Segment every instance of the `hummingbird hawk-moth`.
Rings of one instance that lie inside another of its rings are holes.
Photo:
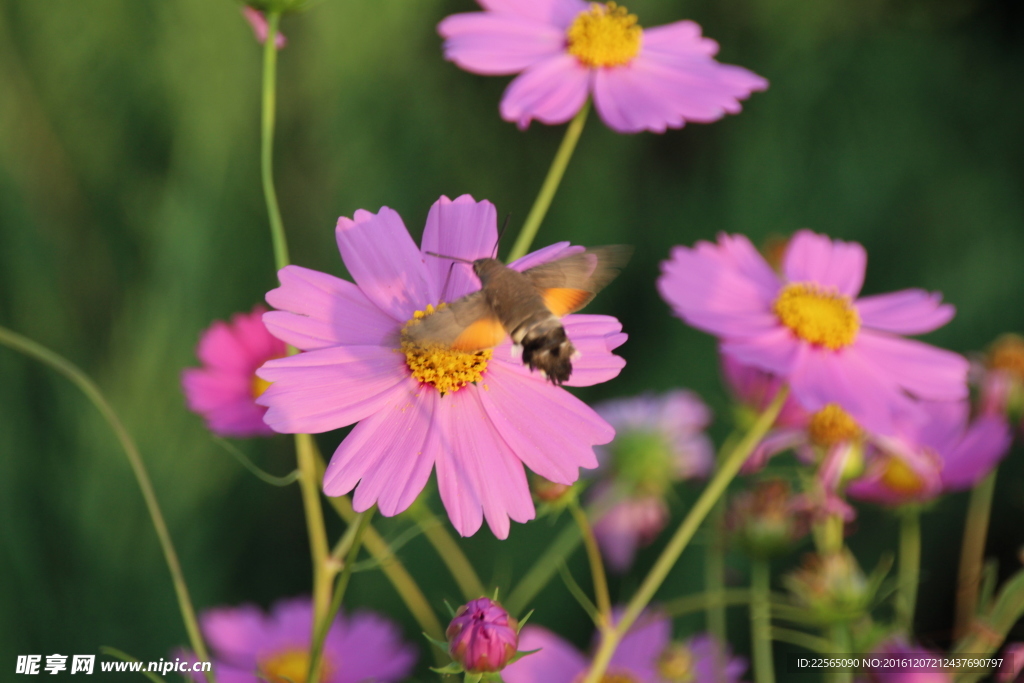
[[[436,343],[458,350],[470,352],[495,347],[508,336],[522,348],[522,360],[533,370],[540,370],[553,384],[560,385],[570,378],[575,350],[559,319],[582,308],[616,276],[631,254],[632,248],[624,246],[603,246],[583,250],[520,272],[508,267],[495,258],[481,258],[472,262],[473,269],[481,282],[481,289],[461,298],[438,310],[404,332],[405,339],[421,345]]]

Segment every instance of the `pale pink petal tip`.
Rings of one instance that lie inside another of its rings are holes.
[[[256,374],[259,367],[269,360],[283,356],[286,350],[284,343],[271,335],[261,320],[265,310],[258,306],[249,314],[235,314],[229,323],[216,321],[202,334],[196,353],[204,366],[183,370],[181,380],[188,408],[203,417],[210,431],[221,436],[232,437],[270,436],[276,432],[263,421],[267,409],[256,403],[257,394],[264,388]]]
[[[264,44],[267,38],[269,31],[269,25],[263,12],[257,10],[251,7],[247,6],[241,9],[244,16],[248,21],[259,44]],[[286,36],[282,33],[278,32],[275,37],[275,46],[279,50],[286,46],[287,42]]]

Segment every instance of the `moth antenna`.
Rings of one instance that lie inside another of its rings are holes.
[[[446,301],[447,294],[451,276],[456,263],[452,262],[450,265],[446,277],[444,285],[442,289],[440,301]]]
[[[500,227],[495,245],[492,251],[492,258],[497,258],[498,251],[502,237],[508,225],[511,215],[510,211],[506,216],[501,228]]]
[[[436,257],[446,259],[471,265],[474,265],[472,260],[465,259],[458,257],[450,256],[437,253],[429,251],[425,251],[426,254]]]

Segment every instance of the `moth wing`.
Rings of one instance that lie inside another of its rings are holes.
[[[633,249],[623,244],[591,248],[532,268],[524,273],[539,290],[547,308],[555,315],[560,317],[579,310],[592,300],[596,294],[616,277],[631,255]]]
[[[404,333],[406,338],[418,344],[435,343],[466,351],[474,351],[495,346],[503,341],[506,332],[487,303],[482,293],[478,291],[437,310],[406,329]]]

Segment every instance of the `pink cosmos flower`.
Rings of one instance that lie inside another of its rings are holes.
[[[894,413],[921,414],[912,397],[940,401],[966,398],[968,362],[960,355],[898,336],[925,333],[946,324],[954,315],[954,307],[941,303],[941,295],[915,289],[858,298],[866,268],[866,253],[861,245],[833,240],[803,229],[795,234],[786,250],[781,276],[773,270],[745,236],[720,235],[717,244],[701,242],[693,248],[675,247],[669,260],[663,263],[658,289],[682,320],[722,338],[722,351],[742,363],[773,373],[787,382],[797,400],[807,410],[815,413],[831,403],[839,406],[865,428],[881,433],[892,433]]]
[[[251,7],[247,6],[242,8],[242,13],[250,25],[258,42],[264,44],[269,33],[269,26],[264,13]],[[279,50],[285,47],[287,43],[287,38],[283,33],[277,32],[275,36],[275,47]]]
[[[869,681],[873,683],[953,683],[954,675],[927,666],[915,667],[887,667],[871,670]],[[908,644],[900,639],[882,644],[871,653],[880,658],[893,658],[924,661],[941,658],[942,654],[915,644]]]
[[[455,528],[463,535],[474,534],[485,517],[496,537],[506,538],[511,518],[522,523],[535,517],[523,465],[555,483],[574,483],[580,470],[598,465],[591,446],[610,442],[615,431],[582,401],[533,372],[514,356],[509,339],[493,349],[472,353],[439,348],[427,355],[401,341],[401,330],[445,301],[453,301],[481,287],[471,267],[426,254],[431,252],[468,260],[490,256],[497,241],[496,212],[491,202],[477,202],[467,195],[453,201],[444,196],[430,208],[420,251],[396,212],[385,207],[375,214],[362,210],[338,221],[336,236],[341,255],[355,283],[293,265],[279,271],[281,286],[267,294],[267,302],[278,309],[263,317],[272,334],[306,352],[265,364],[258,374],[273,384],[259,402],[270,407],[265,419],[277,432],[317,433],[359,423],[338,447],[324,476],[324,492],[335,497],[356,488],[352,505],[362,511],[376,503],[383,514],[391,516],[406,509],[420,493],[435,465],[441,497]],[[625,361],[610,352],[626,340],[617,319],[596,315],[568,315],[561,321],[578,354],[568,386],[588,386],[617,376]],[[510,266],[520,271],[580,249],[561,242],[524,257]]]
[[[701,36],[701,26],[689,20],[645,30],[638,25],[636,16],[614,2],[589,4],[581,0],[478,0],[485,11],[452,15],[439,23],[446,58],[469,72],[486,75],[521,74],[507,88],[500,107],[502,117],[525,129],[533,118],[547,124],[560,124],[572,118],[592,95],[598,113],[607,125],[618,132],[663,131],[681,127],[687,122],[711,122],[741,110],[739,100],[767,87],[769,82],[744,68],[716,63],[717,42]]]
[[[902,420],[894,436],[874,436],[870,439],[864,476],[852,482],[847,490],[851,497],[886,505],[928,501],[946,492],[971,488],[995,467],[1008,451],[1013,436],[1003,416],[983,415],[970,422],[969,415],[970,407],[966,401],[922,402],[927,418],[925,422]]]
[[[997,683],[1024,683],[1024,642],[1018,642],[1007,645],[1004,649],[1002,655],[1004,662],[996,677]]]
[[[188,408],[204,418],[209,429],[217,435],[230,437],[269,436],[276,433],[262,420],[267,409],[254,402],[269,385],[255,375],[256,370],[268,360],[285,356],[286,344],[270,334],[261,320],[266,308],[257,305],[250,314],[234,314],[229,324],[217,320],[202,334],[197,350],[197,355],[204,366],[200,368],[190,368],[183,371],[181,380]]]
[[[599,507],[608,506],[608,510],[594,521],[594,532],[610,568],[622,573],[631,566],[638,548],[652,543],[668,522],[670,513],[664,497],[673,483],[686,479],[706,477],[715,463],[713,445],[704,431],[712,419],[710,411],[697,394],[684,390],[674,390],[660,396],[649,394],[606,402],[595,407],[596,411],[616,429],[616,438],[610,445],[596,449],[605,480],[594,488],[591,497]]]
[[[269,615],[252,604],[232,608],[222,607],[209,610],[200,616],[201,630],[211,647],[214,658],[213,671],[219,683],[278,683],[305,681],[308,672],[313,618],[313,610],[309,598],[297,598],[277,602]],[[394,683],[408,676],[418,657],[417,650],[404,642],[396,625],[373,612],[357,612],[349,616],[339,614],[328,631],[323,650],[321,683]]]
[[[709,635],[698,635],[684,642],[672,642],[672,621],[656,612],[646,612],[622,640],[613,656],[604,680],[634,683],[666,683],[683,680],[699,683],[738,683],[747,667],[745,660],[731,656],[727,645],[722,645]],[[588,658],[559,636],[542,627],[527,625],[520,634],[520,650],[541,650],[506,667],[502,674],[505,683],[574,683],[582,679],[589,666]]]

